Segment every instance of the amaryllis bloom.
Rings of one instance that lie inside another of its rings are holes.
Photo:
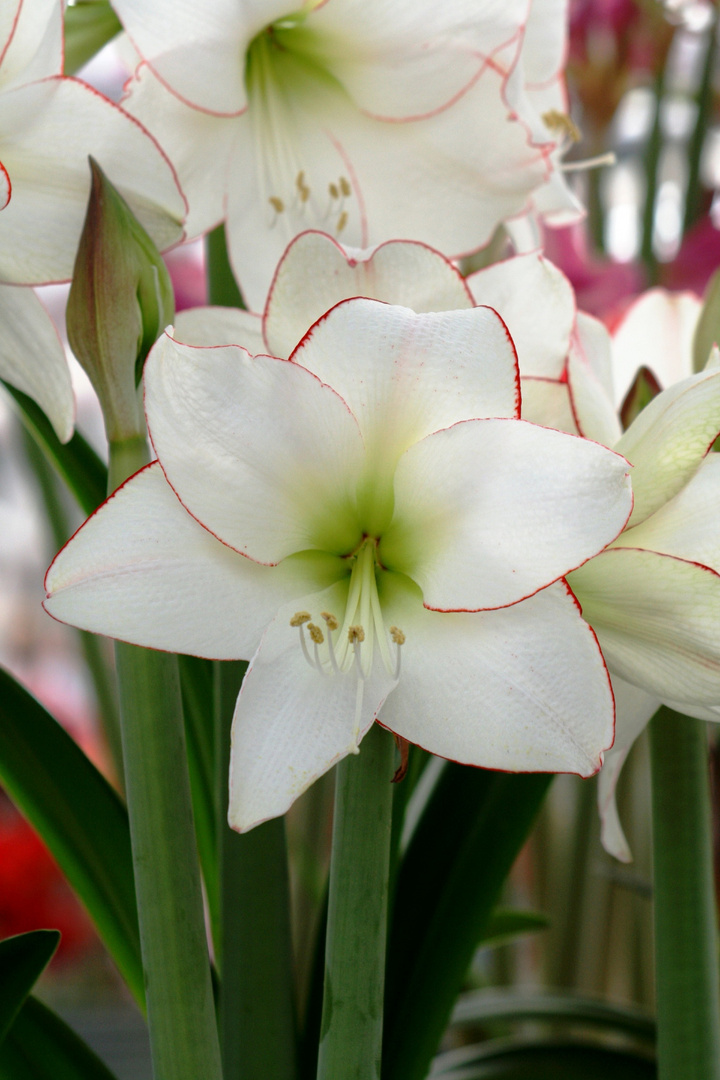
[[[31,397],[41,406],[62,442],[68,441],[73,433],[75,406],[69,370],[63,345],[51,318],[32,289],[15,286],[0,286],[0,378]]]
[[[631,746],[661,702],[699,719],[720,719],[720,456],[708,452],[720,430],[720,368],[712,368],[675,384],[655,397],[614,445],[633,465],[634,510],[625,530],[606,550],[568,577],[585,615],[597,634],[612,676],[617,705],[617,736],[600,777],[599,796],[604,846],[621,860],[631,856],[616,813],[615,790],[619,774]]]
[[[629,516],[632,499],[625,459],[596,444],[519,420],[518,370],[513,345],[500,318],[488,308],[424,314],[356,297],[340,303],[314,323],[288,360],[251,354],[237,346],[198,348],[163,336],[146,364],[146,412],[158,460],[134,476],[93,516],[55,560],[47,575],[47,610],[59,619],[143,645],[220,658],[252,658],[233,720],[230,822],[240,830],[283,812],[316,777],[357,747],[376,717],[399,736],[459,761],[503,769],[596,771],[613,736],[613,702],[603,656],[562,577],[613,540]]]
[[[232,262],[249,307],[261,311],[276,263],[293,236],[311,227],[323,228],[353,246],[366,248],[398,235],[427,242],[455,258],[488,242],[499,222],[526,209],[531,192],[556,175],[550,156],[558,140],[541,119],[549,88],[561,84],[566,32],[566,3],[553,0],[510,0],[502,5],[485,0],[460,0],[388,3],[383,0],[226,0],[199,0],[188,6],[165,0],[116,0],[114,6],[142,60],[123,105],[152,129],[174,161],[190,205],[188,232],[196,235],[225,219]],[[566,187],[559,181],[547,206],[572,202]]]
[[[128,201],[138,218],[161,248],[181,239],[185,204],[170,163],[145,128],[86,84],[62,75],[63,55],[62,32],[63,4],[58,0],[5,0],[0,17],[0,281],[30,285],[70,278],[91,184],[87,156],[92,154]]]

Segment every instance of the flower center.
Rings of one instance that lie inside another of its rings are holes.
[[[358,226],[359,216],[357,201],[339,149],[322,126],[323,103],[331,109],[333,96],[346,93],[315,53],[313,32],[306,24],[306,15],[320,0],[310,0],[301,11],[283,18],[266,28],[251,42],[247,53],[245,75],[248,98],[248,112],[256,143],[255,165],[261,190],[266,201],[268,229],[282,228],[291,236],[315,224],[338,235]]]
[[[388,674],[396,680],[400,677],[401,647],[406,639],[404,633],[396,626],[385,627],[377,586],[377,573],[382,572],[377,560],[377,540],[367,537],[353,556],[354,562],[351,573],[345,612],[341,621],[333,612],[321,611],[314,622],[311,612],[299,611],[290,619],[290,625],[298,628],[304,656],[310,665],[324,675],[339,675],[353,671],[361,683],[368,677],[372,669],[374,652],[377,647]]]

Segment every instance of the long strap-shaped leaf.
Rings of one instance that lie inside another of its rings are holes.
[[[398,1080],[424,1080],[485,925],[499,897],[501,887],[529,831],[552,778],[543,774],[504,774],[447,763],[407,848],[398,874],[388,952],[387,998],[383,1074]]]
[[[0,669],[0,781],[26,818],[39,833],[93,919],[102,938],[139,1004],[144,1008],[144,985],[141,961],[128,818],[122,800],[68,734],[38,702],[4,670]]]
[[[655,1080],[657,1074],[654,1062],[641,1053],[592,1043],[557,1039],[529,1041],[498,1040],[449,1052],[437,1058],[427,1080],[531,1080],[609,1080]]]
[[[38,930],[7,938],[0,942],[0,1042],[1,1044],[36,981],[54,954],[60,939],[60,933],[56,930]]]
[[[72,1029],[47,1007],[33,997],[28,997],[0,1048],[0,1080],[115,1080],[114,1075]]]
[[[66,484],[85,514],[90,515],[105,499],[107,487],[107,469],[93,449],[77,431],[66,445],[60,442],[52,426],[39,406],[27,395],[4,382],[3,386],[16,402],[23,422],[27,430],[44,452]]]

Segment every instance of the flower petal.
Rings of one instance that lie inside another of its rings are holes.
[[[264,354],[265,350],[262,333],[262,326],[260,317],[252,313],[234,308],[217,306],[206,306],[182,310],[175,318],[173,335],[176,340],[190,346],[215,346],[225,344],[239,345],[252,355]]]
[[[140,125],[84,83],[68,78],[51,78],[3,94],[0,131],[3,160],[12,184],[12,199],[0,216],[0,280],[28,284],[70,278],[91,182],[87,159],[91,152],[159,246],[165,248],[180,238],[184,204],[171,168],[157,146]]]
[[[621,405],[641,365],[651,369],[662,386],[666,388],[687,377],[692,372],[692,342],[702,303],[692,292],[672,293],[656,287],[644,293],[628,308],[613,334],[613,364],[617,406]]]
[[[66,442],[72,437],[75,415],[75,405],[68,365],[63,347],[57,331],[50,317],[33,291],[22,287],[0,286],[0,324],[2,331],[0,338],[0,377],[35,400],[47,415],[61,441]]]
[[[153,0],[152,4],[141,0],[115,0],[114,7],[137,50],[163,82],[180,98],[197,109],[220,115],[232,115],[241,112],[246,106],[244,78],[244,55],[251,40],[265,27],[281,16],[293,13],[299,6],[297,0],[224,0]]]
[[[456,267],[437,251],[419,242],[391,241],[369,250],[345,248],[325,233],[310,231],[300,235],[290,244],[277,269],[268,299],[264,319],[264,331],[267,347],[273,355],[289,356],[309,327],[334,305],[349,297],[366,297],[410,308],[416,312],[456,310],[472,307],[473,301],[466,284]]]
[[[604,339],[598,334],[574,333],[567,361],[567,378],[573,412],[580,434],[608,446],[614,447],[623,432],[611,396],[608,392],[606,382],[598,371],[598,358],[594,347],[603,342],[607,348],[606,356],[609,360],[609,335],[599,323]],[[590,345],[586,351],[585,344]]]
[[[444,757],[488,768],[523,771],[571,771],[587,776],[599,770],[603,751],[613,740],[614,710],[609,678],[596,639],[580,615],[578,607],[565,583],[556,584],[518,605],[497,611],[476,613],[442,613],[425,610],[418,590],[412,596],[408,589],[393,589],[392,575],[383,575],[384,590],[380,600],[405,633],[400,683],[383,707],[379,720],[397,734]]]
[[[155,135],[172,162],[188,204],[188,212],[185,228],[188,238],[196,237],[218,224],[225,215],[225,191],[235,134],[234,122],[226,117],[214,117],[192,108],[170,93],[146,65],[141,65],[127,85],[121,107]]]
[[[621,538],[621,546],[643,548],[706,565],[720,573],[720,455],[711,452],[704,458],[695,474],[676,496],[639,525],[626,531]]]
[[[596,554],[622,530],[633,504],[626,461],[595,443],[521,421],[505,420],[467,421],[435,433],[410,448],[400,460],[395,477],[395,519],[379,548],[379,558],[386,567],[401,569],[421,586],[426,606],[440,610],[479,610],[507,606],[535,593]]]
[[[521,56],[525,77],[529,84],[540,85],[551,81],[564,66],[567,46],[568,0],[532,0],[524,33]]]
[[[357,298],[340,303],[314,324],[290,358],[310,371],[341,394],[359,423],[370,462],[383,462],[391,470],[402,451],[432,432],[464,419],[489,416],[517,416],[519,401],[519,384],[515,352],[506,328],[495,312],[487,308],[418,314],[408,309]]]
[[[616,801],[616,788],[621,771],[632,745],[644,729],[659,706],[659,701],[642,690],[615,675],[612,682],[616,705],[616,731],[614,744],[606,753],[603,767],[598,776],[598,807],[601,820],[601,841],[606,851],[622,862],[632,862],[632,855],[620,821]]]
[[[347,593],[347,584],[298,599],[282,608],[268,628],[243,683],[233,719],[230,776],[229,824],[241,832],[285,812],[296,798],[337,761],[355,751],[396,683],[377,656],[371,674],[360,683],[353,671],[340,675],[323,675],[307,663],[297,638],[298,631],[289,626],[290,619],[297,610],[308,610],[317,618],[322,609],[343,610]]]
[[[470,275],[467,282],[477,303],[487,305],[498,311],[510,330],[517,352],[521,375],[558,379],[563,373],[576,313],[575,297],[571,286],[565,275],[546,259],[534,252],[505,260]]]
[[[5,91],[12,87],[62,73],[63,63],[63,6],[55,0],[9,0],[2,5],[0,17],[0,90]]]
[[[288,595],[321,589],[344,574],[344,567],[330,557],[314,553],[286,560],[277,567],[259,566],[219,542],[185,511],[165,479],[157,461],[135,475],[106,501],[56,557],[47,574],[45,610],[61,621],[147,647],[220,659],[249,658],[255,651],[266,627]]]
[[[582,606],[584,616],[595,630],[611,671],[659,699],[702,704],[717,704],[720,700],[720,642],[717,629],[720,624],[720,577],[708,567],[651,551],[613,546],[573,573],[568,579]]]
[[[697,469],[720,430],[720,370],[711,369],[677,383],[654,398],[642,411],[614,447],[634,465],[632,476],[635,502],[629,525],[639,524],[680,491]]]
[[[335,391],[299,365],[266,356],[253,358],[241,347],[200,348],[182,345],[165,334],[152,350],[145,367],[145,399],[150,435],[166,476],[184,505],[205,527],[230,546],[261,563],[277,563],[287,555],[310,548],[346,553],[355,549],[361,539],[354,510],[355,490],[364,461],[362,438],[348,406]]]
[[[536,424],[573,434],[579,434],[577,425],[573,412],[568,383],[564,381],[529,377],[521,379],[522,402],[521,413],[523,419]]]

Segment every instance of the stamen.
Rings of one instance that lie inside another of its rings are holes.
[[[397,647],[396,652],[396,661],[394,675],[395,680],[399,680],[401,669],[401,647],[405,642],[406,638],[404,633],[398,626],[392,625],[389,630],[391,638]]]
[[[579,142],[582,138],[582,133],[570,116],[555,109],[551,109],[542,115],[542,120],[551,132],[564,136],[572,142]]]
[[[324,643],[324,636],[320,628],[310,621],[307,625],[307,629],[311,639],[317,645]]]
[[[329,631],[334,631],[338,629],[339,625],[338,619],[331,613],[326,611],[321,613],[321,617],[326,623]]]
[[[361,625],[354,625],[349,627],[348,632],[348,641],[352,644],[357,644],[362,643],[365,639],[365,631]]]
[[[347,211],[344,211],[340,214],[336,228],[336,235],[339,235],[343,231],[347,224],[348,220],[348,215]]]
[[[290,620],[290,626],[295,627],[301,626],[311,620],[311,614],[306,611],[298,611]]]
[[[340,189],[344,197],[349,197],[352,193],[352,189],[350,183],[344,176],[340,176],[339,181]]]
[[[338,187],[334,182],[330,182],[328,186],[329,193],[332,199],[339,199],[340,195]]]
[[[270,196],[268,201],[273,208],[277,214],[284,212],[285,208],[284,203],[282,199],[276,196]]]
[[[616,155],[612,152],[608,152],[592,158],[568,162],[562,162],[559,167],[560,171],[565,172],[582,171],[605,166],[610,166],[615,164],[617,160]]]
[[[334,672],[339,675],[341,673],[335,653],[332,632],[337,630],[339,625],[339,621],[332,613],[326,612],[321,612],[321,617],[326,623],[328,631],[328,638],[327,636],[329,658]]]
[[[310,190],[305,181],[305,173],[301,169],[296,178],[296,185],[301,203],[305,203],[310,196]]]

